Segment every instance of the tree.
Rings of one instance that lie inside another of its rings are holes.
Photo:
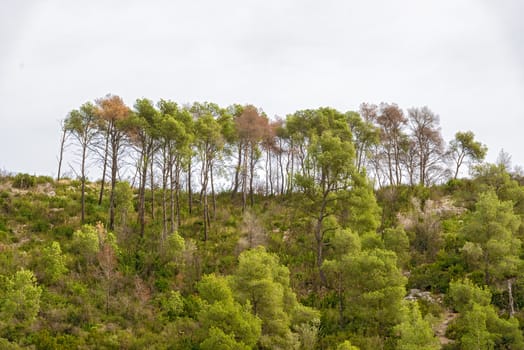
[[[475,209],[475,210],[470,216],[468,221],[464,228],[465,237],[469,243],[480,249],[480,259],[478,262],[482,269],[485,275],[485,282],[488,284],[498,279],[514,275],[518,266],[519,251],[521,244],[520,240],[514,236],[520,225],[520,218],[513,211],[513,203],[509,201],[500,201],[492,190],[481,194]]]
[[[208,197],[208,189],[209,183],[213,188],[213,169],[214,163],[224,145],[224,140],[218,118],[221,112],[218,106],[213,104],[195,104],[192,108],[193,113],[197,113],[198,117],[195,123],[195,140],[200,160],[202,164],[200,180],[201,184],[201,192],[200,196],[202,200],[204,235],[204,240],[207,240],[210,221]]]
[[[380,130],[380,153],[379,157],[384,158],[386,162],[386,172],[390,185],[399,185],[402,181],[402,177],[401,160],[407,148],[407,136],[403,130],[407,122],[403,112],[396,104],[391,104],[381,103],[379,109],[379,113],[375,120]]]
[[[200,297],[203,302],[202,308],[199,312],[197,317],[202,327],[206,334],[206,338],[201,344],[202,348],[217,349],[230,349],[244,348],[249,349],[253,348],[258,341],[261,333],[261,321],[257,316],[252,314],[248,304],[242,306],[234,300],[232,291],[226,279],[215,275],[207,275],[202,278],[197,287]],[[235,346],[223,346],[226,344],[231,344]],[[209,347],[212,345],[217,347]]]
[[[153,161],[154,148],[157,131],[158,113],[154,106],[152,101],[145,99],[137,99],[135,104],[133,113],[131,113],[127,124],[127,131],[131,141],[135,146],[139,154],[139,159],[137,167],[140,169],[139,199],[138,210],[138,219],[140,227],[140,236],[143,237],[145,228],[145,197],[146,183],[148,170]],[[153,172],[149,175],[153,178]],[[151,188],[152,193],[155,188]]]
[[[60,145],[59,157],[58,161],[57,180],[58,182],[61,178],[61,173],[63,158],[63,154],[65,149],[68,132],[65,126],[64,120],[63,119],[60,123],[61,134]]]
[[[248,350],[252,348],[241,342],[237,342],[235,339],[234,334],[228,334],[224,333],[221,329],[216,327],[211,327],[206,338],[200,345],[200,349],[205,350]]]
[[[49,283],[54,283],[60,280],[60,279],[68,270],[66,266],[66,260],[63,254],[59,243],[54,240],[51,244],[43,249],[41,258],[38,261],[39,268],[44,270],[38,275],[44,280]]]
[[[502,281],[510,281],[515,278],[521,264],[519,257],[521,241],[515,236],[522,221],[513,211],[513,203],[509,201],[500,201],[492,190],[481,194],[475,209],[464,228],[464,234],[467,241],[462,250],[465,257],[472,267],[479,267],[484,274],[485,284],[490,284]],[[511,290],[511,282],[507,282],[509,293]],[[514,310],[514,306],[510,302],[510,310]],[[511,293],[508,298],[513,299]]]
[[[99,123],[98,118],[99,109],[94,104],[87,102],[81,106],[78,110],[71,111],[64,122],[64,129],[72,135],[81,147],[81,169],[80,173],[81,185],[81,223],[83,224],[85,220],[85,200],[86,166],[87,152],[93,141],[97,133]]]
[[[459,318],[455,320],[453,327],[455,330],[455,336],[461,349],[520,349],[524,348],[524,339],[519,328],[519,323],[516,318],[504,319],[500,318],[493,305],[490,304],[491,298],[491,293],[487,287],[482,288],[475,285],[469,280],[451,281],[448,295],[452,305],[460,314]]]
[[[109,314],[109,304],[112,290],[118,273],[117,269],[118,265],[116,251],[115,252],[116,243],[113,235],[106,230],[100,222],[96,228],[98,235],[99,245],[99,249],[97,254],[98,266],[102,284],[105,292],[105,310],[106,314]]]
[[[304,159],[302,173],[296,175],[297,185],[302,189],[305,198],[303,202],[305,210],[313,219],[316,254],[316,264],[322,284],[326,282],[322,270],[325,229],[324,231],[324,220],[335,212],[337,208],[335,205],[338,201],[347,196],[347,191],[352,183],[354,151],[351,135],[345,116],[337,111],[327,108],[323,108],[313,111],[306,111],[293,117],[296,122],[298,118],[306,118],[303,124],[310,124],[309,129],[305,129],[306,134],[300,138],[310,140],[307,148],[307,152],[303,154]]]
[[[101,200],[104,186],[103,186],[108,155],[111,155],[111,186],[109,212],[109,229],[114,230],[115,207],[114,198],[114,191],[117,179],[121,149],[126,136],[126,132],[123,127],[124,122],[128,119],[130,111],[119,96],[113,95],[107,95],[103,98],[97,99],[96,102],[99,108],[99,115],[103,122],[101,126],[106,139],[106,145],[104,155],[104,163],[103,168],[101,193],[99,203]]]
[[[241,160],[239,163],[241,171],[242,195],[242,209],[245,210],[248,192],[249,192],[251,205],[253,205],[253,182],[255,174],[255,166],[260,157],[260,152],[259,145],[265,136],[269,134],[269,123],[267,118],[262,114],[253,105],[248,105],[243,108],[242,114],[234,120],[239,138],[239,141],[242,146],[239,155],[241,155]]]
[[[353,333],[369,337],[378,336],[383,339],[392,336],[393,327],[401,322],[402,310],[402,301],[405,294],[405,288],[406,280],[397,266],[396,256],[394,252],[376,248],[359,250],[356,244],[346,255],[324,262],[324,268],[331,284],[331,288],[336,288],[339,300],[339,323],[341,328]]]
[[[30,326],[35,321],[40,308],[40,298],[43,290],[38,285],[33,272],[29,270],[21,269],[16,272],[13,276],[0,276],[0,335],[5,336],[10,332],[17,329],[23,329]]]
[[[379,141],[379,129],[373,125],[372,120],[374,120],[376,116],[372,108],[368,105],[362,103],[360,115],[355,112],[348,112],[347,116],[350,129],[353,136],[353,140],[355,147],[355,164],[357,172],[361,172],[366,166],[368,158],[371,154],[372,147],[377,145]],[[365,118],[361,117],[362,114]]]
[[[77,230],[73,233],[72,242],[72,252],[77,255],[77,264],[79,271],[82,265],[88,265],[94,263],[96,259],[96,255],[99,250],[99,246],[100,246],[98,233],[95,227],[91,225],[84,225],[81,229]]]
[[[180,204],[180,191],[181,173],[188,163],[191,157],[191,151],[190,147],[193,137],[191,132],[192,126],[192,119],[190,113],[185,109],[178,108],[177,104],[171,101],[161,100],[158,104],[160,111],[160,120],[158,124],[158,129],[161,155],[162,159],[162,167],[163,209],[163,238],[167,232],[167,217],[166,190],[168,179],[169,183],[170,233],[175,232],[181,223]]]
[[[382,239],[383,239],[385,248],[392,251],[396,252],[399,268],[407,268],[409,264],[410,257],[410,244],[408,235],[402,227],[398,227],[394,228],[386,228],[382,233]]]
[[[431,179],[431,172],[438,170],[438,164],[441,160],[444,153],[444,142],[440,133],[439,120],[439,116],[435,114],[426,106],[421,108],[414,108],[408,109],[408,118],[411,135],[418,165],[419,180],[419,184],[423,186],[428,184]]]
[[[454,179],[456,179],[459,173],[459,169],[465,161],[474,162],[481,162],[484,158],[487,152],[487,147],[481,143],[474,140],[474,133],[470,131],[465,132],[457,132],[454,139],[450,141],[448,153],[456,165],[454,175]]]
[[[115,185],[114,196],[114,201],[116,209],[115,225],[119,226],[118,232],[127,234],[130,230],[126,229],[128,224],[128,218],[130,214],[134,212],[134,204],[133,200],[134,194],[134,190],[127,181],[120,181]]]
[[[231,282],[235,297],[242,305],[250,305],[252,312],[262,320],[262,334],[259,341],[260,347],[264,349],[289,349],[297,345],[299,341],[297,335],[292,332],[292,327],[314,321],[319,316],[317,312],[299,304],[294,293],[291,289],[289,278],[289,270],[280,264],[276,256],[266,252],[264,247],[257,247],[256,249],[245,251],[240,254],[238,268],[232,277]]]
[[[431,326],[428,321],[422,318],[417,302],[405,302],[405,315],[403,321],[394,328],[400,335],[396,349],[401,350],[437,350],[441,348],[438,340],[435,336]]]
[[[497,165],[500,166],[509,172],[511,170],[512,164],[511,155],[503,149],[501,149],[497,157],[496,162]]]

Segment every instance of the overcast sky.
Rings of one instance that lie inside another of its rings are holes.
[[[108,93],[120,95],[130,107],[136,98],[171,99],[178,102],[209,101],[225,106],[234,103],[250,103],[262,108],[269,116],[284,116],[299,109],[331,106],[342,111],[356,110],[362,102],[394,102],[404,109],[426,105],[440,116],[443,135],[447,141],[458,131],[472,130],[490,149],[488,160],[493,162],[502,148],[511,155],[514,164],[524,165],[524,153],[521,149],[524,131],[524,8],[522,0],[373,0],[369,1],[337,0],[269,0],[143,1],[1,0],[0,6],[0,170],[49,175],[56,175],[60,120],[72,109]]]

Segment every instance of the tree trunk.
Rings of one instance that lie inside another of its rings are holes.
[[[509,309],[510,317],[513,317],[515,313],[514,298],[513,299],[512,285],[514,281],[514,279],[511,279],[511,278],[507,280],[508,296],[508,300],[510,311]]]
[[[266,150],[265,169],[265,194],[266,196],[269,195],[269,164],[268,166],[269,160],[269,146],[267,150]]]
[[[250,206],[253,207],[254,203],[254,191],[253,186],[254,174],[254,170],[256,161],[254,155],[254,145],[251,145],[250,154],[250,165],[249,184],[250,202]]]
[[[461,152],[461,153],[458,157],[456,161],[456,167],[454,177],[454,179],[457,179],[459,171],[460,166],[461,167],[463,160],[465,156],[465,153]]]
[[[162,172],[162,228],[163,226],[162,233],[162,243],[166,241],[165,240],[167,236],[167,184],[169,172],[168,164],[165,164],[168,162],[166,162],[163,167]]]
[[[323,259],[323,244],[324,246],[323,237],[323,221],[326,215],[325,215],[327,204],[327,198],[330,190],[324,190],[322,202],[319,214],[315,228],[315,238],[317,246],[317,261],[316,261],[319,272],[320,282],[321,280],[321,286],[325,286],[327,283],[326,277],[322,269]]]
[[[242,161],[242,146],[243,148],[242,142],[239,142],[238,147],[238,162],[235,170],[235,174],[234,183],[231,196],[233,198],[236,193],[237,193],[239,185],[239,178]]]
[[[85,167],[85,162],[86,156],[87,144],[83,144],[82,151],[81,172],[81,223],[84,224],[85,220]]]
[[[169,169],[170,189],[170,233],[176,232],[175,231],[175,216],[174,212],[175,208],[174,199],[174,193],[175,181],[173,175],[173,165],[171,161],[170,164]]]
[[[139,201],[138,216],[140,228],[140,236],[143,237],[145,230],[145,195],[147,175],[148,165],[147,161],[147,157],[144,150],[142,152],[140,165],[141,169],[139,189]]]
[[[280,174],[281,175],[280,178],[281,183],[280,186],[280,194],[283,195],[284,193],[285,183],[284,172],[284,168],[282,158],[283,153],[284,152],[280,151],[279,156]]]
[[[290,153],[288,156],[288,164],[290,167],[290,171],[288,171],[288,180],[287,178],[288,184],[288,193],[291,193],[293,189],[294,165],[295,160],[294,159],[294,153],[295,153],[293,144],[291,144],[290,149]]]
[[[62,121],[61,125],[63,133],[62,134],[60,145],[59,161],[58,166],[57,177],[57,181],[59,181],[61,176],[61,170],[63,158],[63,154],[65,145],[65,143],[67,136],[67,130],[64,125],[64,122]]]
[[[112,142],[112,154],[111,177],[111,183],[110,206],[109,230],[114,230],[115,208],[115,197],[114,193],[117,179],[118,163],[117,165],[118,159],[118,143],[116,140]]]
[[[177,229],[176,227],[177,231],[179,226],[180,227],[181,223],[180,202],[180,174],[181,170],[180,168],[180,164],[177,164],[177,167],[175,173],[175,192],[176,208],[177,224]]]
[[[269,182],[270,190],[269,194],[272,195],[274,194],[274,190],[273,177],[273,173],[271,157],[271,152],[268,148],[268,154],[267,156],[269,160]]]
[[[213,213],[213,219],[215,222],[216,218],[216,196],[214,187],[213,170],[213,165],[210,165],[210,181],[212,197]]]
[[[109,135],[106,135],[106,141],[104,155],[103,168],[102,175],[100,192],[99,196],[98,205],[101,205],[102,203],[103,196],[105,184],[105,179],[107,168],[107,162],[109,147]]]
[[[207,188],[203,193],[203,215],[204,235],[204,241],[207,241],[208,237],[208,222],[209,224],[208,217],[208,203]],[[207,171],[206,171],[204,182],[204,183],[203,187],[207,187]]]
[[[320,282],[320,286],[325,286],[326,284],[326,277],[323,270],[322,271],[323,257],[323,250],[322,227],[322,222],[323,220],[319,218],[317,222],[315,230],[316,250],[317,259],[316,260],[316,264],[319,272]]]
[[[155,218],[155,199],[154,180],[154,164],[153,159],[151,159],[150,166],[150,175],[151,195],[151,218],[154,222]]]
[[[190,155],[188,163],[187,180],[188,200],[188,211],[190,215],[192,212],[192,197],[191,178],[191,157]]]
[[[247,198],[247,168],[248,154],[247,149],[244,149],[243,161],[242,170],[242,212],[244,212],[246,208]]]

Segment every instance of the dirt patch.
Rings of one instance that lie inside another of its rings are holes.
[[[452,310],[447,310],[444,314],[441,322],[437,324],[434,330],[435,334],[439,340],[439,341],[441,345],[445,345],[453,342],[454,341],[446,337],[446,332],[448,327],[451,322],[457,318],[459,314],[451,311]]]

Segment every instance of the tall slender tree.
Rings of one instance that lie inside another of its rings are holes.
[[[140,171],[138,217],[140,228],[140,234],[143,238],[145,227],[145,198],[147,174],[153,161],[154,150],[156,134],[157,134],[158,112],[155,108],[152,101],[145,99],[137,99],[134,106],[134,110],[129,119],[127,129],[131,141],[139,153],[139,158],[137,166]],[[151,172],[149,176],[154,176]],[[151,191],[155,190],[152,187]]]
[[[58,161],[57,180],[58,182],[61,178],[61,174],[63,158],[63,154],[66,146],[66,142],[68,133],[68,131],[65,126],[65,120],[61,120],[60,123],[61,132],[60,145],[59,157]]]
[[[84,223],[85,219],[85,195],[86,173],[86,160],[88,155],[87,152],[93,141],[96,135],[98,120],[97,122],[98,109],[94,104],[87,102],[81,106],[78,110],[74,110],[70,112],[64,123],[64,129],[68,131],[75,139],[78,143],[81,149],[81,159],[80,163],[81,167],[80,171],[81,187],[81,222]]]
[[[260,157],[260,143],[269,132],[269,123],[267,117],[260,113],[256,107],[249,105],[244,107],[244,109],[241,115],[235,119],[235,123],[242,147],[241,173],[242,177],[242,207],[244,211],[247,203],[247,195],[249,194],[251,205],[253,205],[254,199],[254,191],[253,187],[255,172],[255,167]]]
[[[401,161],[403,154],[407,147],[407,137],[404,130],[407,121],[402,110],[395,104],[391,104],[381,103],[379,115],[377,116],[376,121],[380,130],[380,143],[382,155],[386,162],[386,172],[390,185],[399,185],[402,181],[402,174]]]
[[[411,136],[413,140],[412,145],[414,148],[418,165],[419,184],[423,186],[428,184],[431,178],[432,172],[439,171],[438,166],[442,160],[444,153],[444,142],[440,133],[439,116],[434,113],[426,106],[421,108],[414,108],[408,109],[408,115],[409,127],[411,132]]]
[[[460,168],[464,162],[480,162],[484,159],[487,152],[487,147],[474,139],[474,133],[470,131],[465,132],[457,132],[454,139],[450,141],[448,153],[455,164],[454,178],[455,180],[458,176]]]
[[[202,204],[204,233],[204,240],[207,240],[210,223],[210,219],[208,195],[208,187],[213,181],[213,168],[215,161],[224,145],[224,140],[218,118],[221,112],[217,105],[207,104],[195,104],[192,108],[193,113],[197,114],[198,118],[195,123],[195,142],[201,164],[200,184],[201,188],[200,196]]]
[[[378,144],[379,140],[379,129],[373,125],[372,120],[374,120],[374,115],[369,106],[364,104],[361,107],[361,114],[365,116],[364,118],[356,112],[348,112],[347,115],[348,122],[353,136],[353,140],[355,147],[355,164],[357,172],[361,172],[366,165],[368,157],[369,157],[373,146]]]
[[[162,160],[163,196],[163,228],[164,236],[167,232],[167,207],[166,196],[167,182],[169,182],[169,199],[170,227],[169,232],[172,233],[176,231],[181,222],[180,209],[180,175],[190,155],[190,144],[192,137],[190,132],[192,119],[188,111],[184,109],[180,109],[175,102],[165,100],[161,100],[158,105],[161,115],[159,126],[159,137]]]
[[[335,110],[328,108],[320,108],[320,109],[299,114],[308,118],[311,126],[307,135],[302,138],[311,140],[307,148],[303,173],[296,175],[296,182],[304,192],[304,197],[305,210],[312,218],[314,222],[314,234],[316,250],[316,264],[322,284],[325,285],[326,281],[322,268],[324,258],[325,232],[324,223],[326,218],[333,214],[336,209],[334,205],[338,199],[347,195],[347,191],[350,187],[354,167],[353,163],[355,152],[351,135],[345,115]]]
[[[111,160],[111,186],[109,212],[109,222],[108,229],[114,230],[115,208],[115,197],[114,192],[118,174],[120,154],[122,150],[122,146],[126,136],[126,132],[124,128],[125,121],[129,118],[130,110],[119,96],[109,94],[104,97],[96,100],[100,117],[103,121],[102,127],[106,138],[106,142],[109,146],[103,158],[107,159],[109,153]]]

